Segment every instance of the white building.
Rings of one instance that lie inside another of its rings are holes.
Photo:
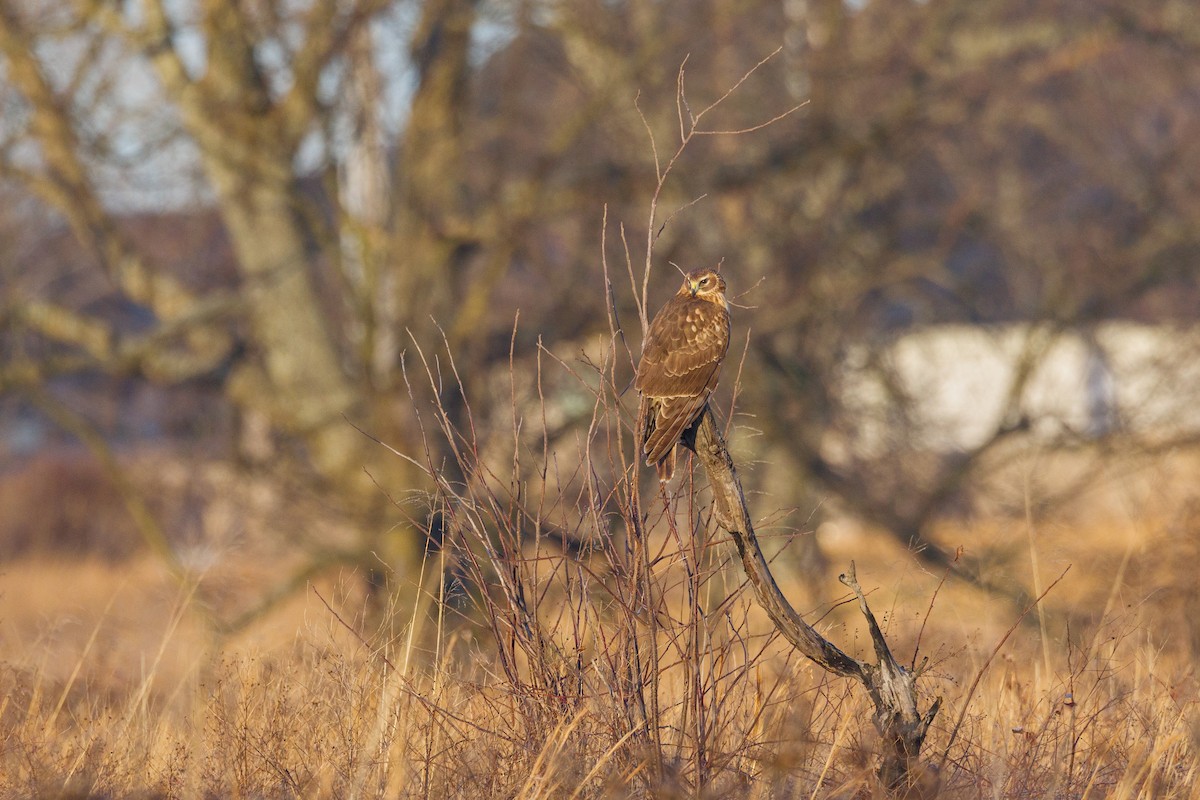
[[[1200,330],[1113,321],[1085,328],[1057,329],[1048,325],[1014,324],[993,326],[939,325],[914,330],[881,347],[857,345],[849,349],[837,389],[853,421],[851,434],[837,444],[864,456],[880,455],[896,445],[941,451],[971,450],[985,443],[1004,427],[1023,422],[1037,439],[1048,442],[1124,433],[1154,440],[1200,435]]]

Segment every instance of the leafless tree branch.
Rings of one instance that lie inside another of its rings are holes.
[[[711,411],[707,409],[693,432],[692,445],[708,476],[714,495],[714,514],[719,524],[731,533],[755,596],[782,635],[801,653],[827,671],[859,681],[865,687],[875,708],[874,725],[885,743],[878,774],[884,785],[893,791],[905,791],[919,773],[920,750],[930,725],[940,708],[940,697],[922,714],[915,687],[917,672],[906,669],[896,661],[857,581],[854,566],[840,579],[857,594],[860,610],[867,621],[876,655],[875,663],[862,662],[843,652],[803,620],[780,590],[758,542],[735,466]]]

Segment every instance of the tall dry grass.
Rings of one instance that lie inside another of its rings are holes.
[[[558,695],[539,685],[528,663],[507,674],[487,629],[431,616],[396,642],[354,633],[368,617],[354,581],[317,588],[342,619],[338,620],[315,594],[267,621],[243,640],[211,645],[190,616],[197,596],[185,593],[163,611],[136,662],[115,663],[108,651],[132,635],[116,604],[75,623],[84,635],[67,647],[49,630],[14,653],[9,624],[20,603],[5,602],[4,666],[0,671],[0,794],[6,797],[554,797],[650,796],[835,797],[874,796],[870,710],[853,686],[799,662],[764,629],[742,596],[709,621],[734,643],[688,668],[662,633],[657,680],[661,751],[635,737],[610,667],[598,650],[561,669]],[[1121,608],[1093,629],[1055,637],[1046,657],[1035,629],[1021,628],[985,673],[968,705],[965,691],[996,643],[965,628],[959,638],[926,629],[923,644],[936,659],[925,688],[944,695],[949,712],[967,711],[940,775],[942,797],[1191,797],[1195,795],[1196,684],[1189,654],[1176,645],[1155,641],[1155,621]],[[694,674],[699,673],[708,717],[706,787],[697,787]],[[916,638],[919,619],[904,620],[897,608],[888,634],[900,645]],[[956,713],[942,716],[926,748],[936,764]],[[39,581],[73,578],[69,566],[29,565]],[[166,580],[147,569],[143,591],[155,595]],[[101,576],[115,592],[122,579],[114,570]],[[290,627],[292,642],[268,638]],[[583,628],[579,610],[563,615]],[[826,619],[831,636],[844,628]]]
[[[574,360],[557,360],[548,351],[525,383],[514,368],[493,388],[512,397],[505,424],[473,417],[469,401],[426,408],[427,452],[405,455],[427,471],[433,490],[395,494],[397,513],[436,529],[440,547],[430,548],[420,575],[390,574],[395,597],[417,596],[417,603],[378,614],[357,571],[330,572],[237,635],[221,634],[218,622],[270,586],[285,552],[231,548],[182,580],[147,554],[123,561],[11,560],[0,574],[0,791],[4,797],[323,798],[360,797],[875,797],[875,732],[858,685],[830,677],[792,652],[756,608],[725,537],[711,522],[703,480],[688,474],[668,492],[637,495],[630,422],[620,399],[617,336]],[[868,530],[828,548],[834,557],[853,556],[897,654],[930,661],[920,691],[945,700],[924,751],[924,774],[914,797],[1195,797],[1197,717],[1194,657],[1193,517],[1133,501],[1124,524],[997,518],[945,529],[940,538],[988,553],[992,568],[1033,592],[1073,565],[1036,614],[916,567],[912,557]],[[788,541],[807,532],[787,529],[766,497],[753,498],[786,588],[796,598],[817,598],[806,617],[843,648],[860,655],[871,645],[834,577],[800,579],[786,569]],[[415,364],[409,379],[431,382],[438,397],[464,396],[449,353]],[[582,418],[564,422],[541,398],[573,393]]]

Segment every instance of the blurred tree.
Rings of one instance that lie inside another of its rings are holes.
[[[395,407],[372,405],[371,374],[394,392],[398,364],[380,361],[381,325],[399,321],[427,334],[427,318],[449,311],[453,248],[437,248],[462,232],[445,233],[445,222],[461,216],[454,162],[463,149],[454,137],[462,107],[475,3],[456,0],[424,4],[411,45],[417,83],[407,125],[399,201],[405,250],[378,246],[389,223],[381,134],[372,105],[380,101],[372,60],[369,24],[388,3],[319,1],[303,7],[231,2],[178,7],[154,1],[135,9],[88,2],[42,9],[6,2],[0,8],[0,51],[10,84],[7,101],[25,109],[24,121],[7,130],[4,175],[22,182],[67,219],[122,295],[153,312],[158,326],[135,337],[77,309],[46,301],[14,303],[11,318],[26,330],[85,352],[86,358],[63,367],[176,381],[231,365],[225,384],[229,398],[246,413],[264,418],[270,428],[301,440],[319,479],[364,503],[384,497],[363,476],[362,466],[382,460],[346,417],[377,430],[379,416]],[[116,47],[122,57],[106,64],[111,91],[121,91],[121,72],[150,67],[158,84],[149,101],[169,107],[168,120],[192,148],[230,241],[239,276],[236,292],[217,297],[191,293],[165,268],[145,263],[99,195],[100,136],[120,136],[120,131],[94,132],[104,100],[87,92],[90,53]],[[344,208],[331,214],[327,196],[312,193],[297,168],[304,148],[330,129],[341,111],[330,81],[357,89],[357,123],[344,154]],[[348,351],[328,282],[313,268],[330,260],[356,279],[347,291],[350,323],[364,349]],[[6,385],[36,385],[47,375],[46,364],[29,361],[4,372]],[[343,245],[360,232],[355,259],[342,259],[330,229],[341,227]],[[66,76],[50,53],[83,52]],[[381,468],[385,481],[397,472],[394,458]],[[412,429],[401,447],[419,442]],[[245,338],[236,350],[230,329]],[[400,253],[398,265],[381,262]]]
[[[53,86],[37,45],[58,25],[79,26],[85,39],[79,46],[103,47],[86,40],[110,36],[151,62],[162,90],[198,153],[228,232],[244,285],[239,304],[249,320],[255,358],[241,360],[230,382],[232,396],[305,440],[319,473],[334,480],[346,477],[361,461],[359,439],[341,419],[360,398],[343,372],[309,272],[311,254],[300,215],[304,207],[292,163],[319,110],[318,78],[342,41],[362,19],[361,9],[340,13],[335,3],[316,5],[297,21],[303,34],[286,67],[291,88],[278,91],[282,76],[264,69],[255,47],[280,40],[269,15],[231,4],[207,4],[196,20],[172,20],[163,4],[147,3],[137,24],[111,6],[79,4],[74,13],[34,14],[3,4],[0,44],[13,86],[30,110],[23,141],[36,148],[35,164],[24,169],[10,147],[6,170],[23,178],[69,220],[78,237],[89,245],[120,291],[152,310],[162,326],[184,322],[202,312],[202,299],[190,296],[165,272],[146,265],[123,237],[98,196],[83,133],[91,122],[69,91],[78,84],[70,80],[64,90]],[[102,343],[88,349],[101,369],[149,369],[143,364],[120,363],[125,346],[100,321],[84,319],[65,308],[40,309],[21,318],[42,334],[76,344],[84,331]],[[185,32],[203,41],[203,66],[195,75],[177,48]],[[179,377],[214,366],[228,352],[228,337],[220,337],[199,362],[179,371]],[[147,358],[158,358],[155,348],[146,348]],[[78,70],[92,68],[81,58]]]
[[[911,403],[886,360],[869,363],[892,389],[885,450],[857,451],[838,446],[874,420],[862,418],[838,377],[855,346],[872,342],[881,357],[890,341],[914,325],[948,322],[993,323],[1016,319],[1047,321],[1052,329],[1076,327],[1114,316],[1194,322],[1196,234],[1196,194],[1178,186],[1177,170],[1200,159],[1196,140],[1182,133],[1200,120],[1194,59],[1180,59],[1181,52],[1195,52],[1195,14],[1172,2],[1150,3],[1132,15],[1120,4],[1075,5],[1057,2],[976,4],[939,0],[920,4],[871,2],[855,13],[836,1],[809,20],[805,64],[812,79],[813,107],[796,139],[774,146],[770,174],[754,173],[749,226],[763,237],[762,252],[779,255],[792,292],[756,316],[757,350],[765,370],[760,387],[776,412],[764,420],[800,468],[859,514],[894,532],[939,563],[946,557],[928,546],[927,529],[979,475],[991,450],[1021,430],[1019,414],[1005,416],[982,445],[967,451],[938,454],[914,451]]]
[[[510,391],[494,392],[496,372],[537,358],[538,336],[566,355],[607,326],[597,267],[602,209],[627,227],[627,242],[645,241],[645,206],[657,179],[647,128],[665,158],[677,145],[679,64],[688,102],[703,108],[769,52],[783,46],[711,119],[712,130],[740,131],[808,99],[803,112],[750,136],[712,135],[690,144],[661,196],[654,263],[707,264],[724,258],[734,292],[749,288],[734,328],[752,331],[741,402],[772,442],[733,442],[759,451],[783,503],[812,507],[812,494],[831,490],[852,510],[919,544],[997,444],[1020,431],[1003,425],[975,452],[914,452],[909,398],[887,374],[886,343],[915,324],[1041,319],[1063,328],[1113,316],[1194,322],[1200,162],[1199,23],[1189,2],[1158,0],[1138,5],[1031,0],[844,3],[839,0],[623,0],[428,0],[317,0],[299,4],[245,1],[45,4],[0,0],[0,175],[65,218],[123,298],[153,313],[153,326],[132,330],[74,304],[51,283],[7,286],[9,358],[0,370],[0,390],[42,384],[50,375],[98,371],[173,383],[194,375],[217,376],[229,400],[281,438],[295,437],[325,483],[379,500],[359,468],[366,463],[388,488],[421,486],[421,476],[346,425],[345,414],[407,453],[423,452],[416,416],[429,381],[411,380],[418,402],[410,402],[401,364],[414,368],[421,347],[449,414],[466,414],[444,358],[444,336],[474,403],[470,428],[483,438],[508,428]],[[132,170],[140,149],[177,147],[201,171],[201,194],[218,209],[236,267],[236,281],[200,289],[172,263],[150,263],[104,187]],[[866,424],[840,378],[848,355],[865,345],[892,396],[884,417],[889,448],[867,452],[841,446]],[[660,269],[650,283],[660,297],[676,279]],[[617,309],[632,320],[633,300],[622,284]],[[610,258],[624,258],[616,234]]]

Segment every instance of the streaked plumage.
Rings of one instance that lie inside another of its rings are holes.
[[[698,419],[717,384],[722,362],[729,346],[730,324],[724,279],[713,269],[699,269],[688,273],[680,290],[658,312],[651,323],[644,344],[635,384],[640,394],[638,442],[648,465],[657,465],[660,480],[667,481],[674,475],[675,449],[683,433]]]

